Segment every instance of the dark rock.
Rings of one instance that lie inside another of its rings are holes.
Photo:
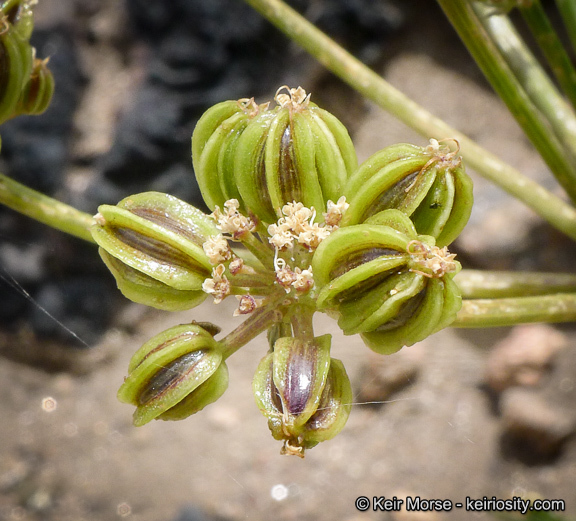
[[[35,296],[35,305],[31,313],[31,324],[36,334],[46,337],[59,338],[69,341],[72,339],[71,345],[78,347],[91,347],[105,331],[113,312],[115,290],[103,277],[81,276],[44,284]]]

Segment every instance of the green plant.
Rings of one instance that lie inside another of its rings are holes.
[[[94,218],[1,176],[0,202],[45,224],[98,244],[101,257],[127,299],[167,311],[192,309],[211,295],[216,303],[232,295],[239,299],[236,314],[248,316],[238,328],[217,341],[218,326],[194,322],[168,329],[147,342],[134,356],[118,398],[137,407],[133,421],[139,426],[153,419],[179,420],[197,412],[224,393],[229,379],[225,360],[256,336],[267,331],[270,348],[256,370],[253,387],[257,405],[267,419],[273,437],[284,441],[283,453],[303,456],[305,450],[336,435],[344,427],[351,408],[351,386],[342,363],[331,356],[330,335],[314,336],[313,315],[319,311],[334,317],[345,334],[360,334],[366,344],[377,353],[391,354],[445,327],[489,327],[539,321],[560,322],[576,319],[576,274],[519,274],[464,271],[448,248],[466,224],[472,207],[472,187],[463,165],[468,164],[525,203],[562,232],[576,240],[576,210],[411,101],[278,0],[246,0],[344,80],[431,140],[427,147],[399,144],[388,146],[358,167],[355,151],[346,129],[334,116],[314,104],[303,88],[280,88],[273,105],[248,99],[222,102],[205,112],[192,136],[192,159],[204,200],[213,212],[209,215],[169,195],[153,192],[132,195],[114,206],[102,205]],[[458,0],[438,0],[446,14],[568,194],[576,200],[576,119],[573,108],[576,77],[537,1],[483,3]],[[45,62],[32,62],[30,0],[7,0],[0,4],[2,19],[0,54],[0,112],[5,120],[20,113],[38,113],[47,106],[53,87]],[[518,6],[539,41],[565,94],[561,95],[519,37],[502,10]],[[573,14],[558,3],[568,27],[575,22]]]

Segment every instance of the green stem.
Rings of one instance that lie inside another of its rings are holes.
[[[562,17],[568,35],[571,41],[573,49],[576,51],[576,3],[572,0],[556,0],[556,3]]]
[[[92,216],[29,188],[0,173],[0,202],[16,211],[52,227],[90,242],[94,242],[90,230],[93,220]]]
[[[306,340],[313,340],[314,338],[313,318],[314,312],[314,308],[301,305],[297,305],[293,311],[290,318],[292,327],[293,335],[295,337]]]
[[[464,300],[460,311],[451,326],[462,328],[499,327],[538,322],[555,323],[576,321],[576,294],[572,293],[562,294],[513,298]]]
[[[572,207],[533,181],[433,115],[393,87],[377,74],[359,61],[297,13],[279,0],[244,0],[248,3],[335,74],[368,99],[373,101],[404,123],[427,138],[434,137],[441,138],[450,137],[459,141],[461,153],[468,165],[515,197],[521,200],[528,206],[562,232],[576,240],[576,210]]]
[[[528,5],[521,4],[519,8],[528,26],[535,38],[542,52],[559,84],[573,106],[576,107],[576,70],[573,66],[570,58],[560,40],[539,0],[533,0]]]
[[[542,157],[552,172],[572,199],[576,201],[576,167],[568,154],[552,131],[551,126],[540,111],[538,105],[548,104],[549,90],[544,88],[541,76],[538,72],[535,60],[529,62],[524,54],[518,53],[518,43],[508,32],[510,26],[505,24],[505,15],[487,14],[482,12],[485,6],[477,5],[477,10],[483,14],[478,16],[470,1],[456,0],[437,0],[470,53],[496,92],[504,102],[518,123]],[[535,98],[539,98],[543,101],[536,104],[529,94]],[[500,52],[505,52],[506,59]]]
[[[560,293],[576,293],[576,274],[562,273],[518,272],[499,272],[465,269],[456,275],[455,280],[461,290],[463,298],[472,299],[478,299],[533,296]]]
[[[284,290],[266,299],[263,305],[250,314],[247,319],[220,341],[223,351],[224,360],[233,354],[243,346],[263,332],[282,320],[284,310],[280,308],[281,302],[285,297]]]
[[[557,89],[517,32],[514,26],[506,15],[490,15],[487,6],[477,4],[474,9],[479,13],[481,21],[502,55],[534,105],[545,117],[562,145],[567,150],[566,158],[569,162],[574,176],[570,183],[572,190],[576,184],[576,171],[572,165],[576,164],[576,115],[571,107]]]

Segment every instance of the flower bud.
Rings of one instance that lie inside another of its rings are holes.
[[[202,284],[212,271],[212,266],[202,246],[208,237],[219,233],[213,221],[199,210],[172,196],[154,192],[148,192],[128,197],[115,206],[101,205],[95,219],[96,224],[91,229],[94,240],[108,255],[102,255],[106,262],[110,255],[132,269],[145,275],[140,278],[128,269],[122,269],[118,263],[114,263],[112,270],[116,277],[119,285],[134,296],[139,295],[134,289],[134,283],[143,282],[146,288],[138,302],[149,304],[145,294],[158,290],[163,294],[155,300],[157,304],[166,298],[166,292],[176,295],[164,286],[177,290],[195,292],[202,289]],[[196,297],[197,293],[188,293],[193,301]],[[161,284],[152,283],[149,279],[153,279]]]
[[[419,341],[453,321],[461,303],[459,291],[452,279],[461,266],[447,250],[435,246],[433,237],[418,235],[409,219],[398,210],[386,210],[371,218],[367,224],[350,226],[337,230],[321,243],[314,255],[312,263],[316,283],[319,290],[317,302],[319,308],[337,317],[339,325],[346,335],[360,333],[370,348],[381,353],[391,353]]]
[[[137,406],[134,416],[134,425],[140,426],[154,419],[176,420],[183,419],[199,411],[209,404],[217,400],[226,390],[228,383],[228,372],[218,345],[211,332],[199,324],[193,323],[173,327],[157,335],[142,346],[133,356],[128,367],[129,374],[118,392],[118,400]]]
[[[273,351],[263,358],[258,367],[253,383],[255,398],[260,411],[268,418],[268,424],[274,438],[285,442],[283,453],[304,456],[304,450],[333,437],[342,429],[349,415],[351,398],[351,388],[343,366],[340,361],[330,358],[330,335],[325,335],[310,341],[289,337],[283,337],[276,340]]]
[[[365,161],[347,182],[344,192],[350,206],[342,222],[343,226],[362,223],[371,216],[385,209],[398,209],[411,218],[419,234],[434,236],[437,246],[445,246],[451,243],[460,233],[468,221],[471,211],[473,199],[471,180],[465,172],[460,157],[435,140],[431,140],[431,144],[425,148],[404,144],[393,145],[378,152]]]
[[[296,200],[308,207],[323,209],[329,200],[338,201],[345,182],[357,165],[355,150],[344,126],[334,116],[313,104],[302,88],[288,90],[288,94],[277,93],[276,100],[279,106],[271,110],[260,108],[245,114],[230,110],[234,101],[212,107],[201,119],[193,137],[193,160],[203,195],[209,207],[221,206],[226,199],[238,199],[243,212],[254,214],[261,222],[274,223],[281,215],[281,207]]]

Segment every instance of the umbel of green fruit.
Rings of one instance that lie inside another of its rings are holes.
[[[388,354],[422,340],[434,332],[447,326],[454,318],[461,305],[460,292],[452,278],[460,269],[460,265],[446,249],[437,247],[432,236],[418,235],[410,219],[398,210],[384,210],[370,218],[363,224],[340,228],[323,241],[314,254],[312,265],[316,283],[319,289],[317,307],[335,316],[341,329],[348,335],[359,333],[367,345],[376,352]]]
[[[280,337],[273,343],[273,351],[266,355],[259,364],[253,382],[253,389],[257,405],[262,413],[268,418],[268,424],[274,438],[284,441],[283,454],[297,455],[303,457],[305,449],[311,448],[321,442],[332,438],[342,430],[350,413],[352,398],[351,385],[343,365],[340,361],[330,357],[330,334],[308,340],[291,337]]]
[[[469,219],[473,201],[472,182],[464,170],[461,158],[432,138],[429,146],[424,148],[408,144],[399,144],[386,147],[366,160],[350,178],[345,187],[344,193],[350,206],[342,222],[342,226],[362,223],[371,216],[385,209],[397,209],[409,216],[419,234],[434,236],[437,246],[447,246],[459,235]]]
[[[346,129],[338,119],[313,103],[302,88],[290,89],[282,87],[275,97],[278,106],[270,110],[269,104],[256,105],[253,100],[227,101],[212,107],[200,118],[192,138],[192,155],[195,172],[204,200],[211,209],[222,206],[226,200],[237,199],[243,212],[254,215],[260,222],[273,223],[281,216],[281,208],[286,204],[296,201],[317,209],[325,208],[328,200],[337,201],[348,178],[357,166],[355,150]]]
[[[140,426],[154,419],[171,420],[181,420],[201,410],[207,405],[217,400],[224,392],[228,385],[228,371],[218,344],[213,337],[220,329],[210,324],[193,323],[173,327],[157,335],[147,342],[133,355],[128,368],[128,375],[118,392],[118,400],[137,406],[134,415],[134,425]]]

